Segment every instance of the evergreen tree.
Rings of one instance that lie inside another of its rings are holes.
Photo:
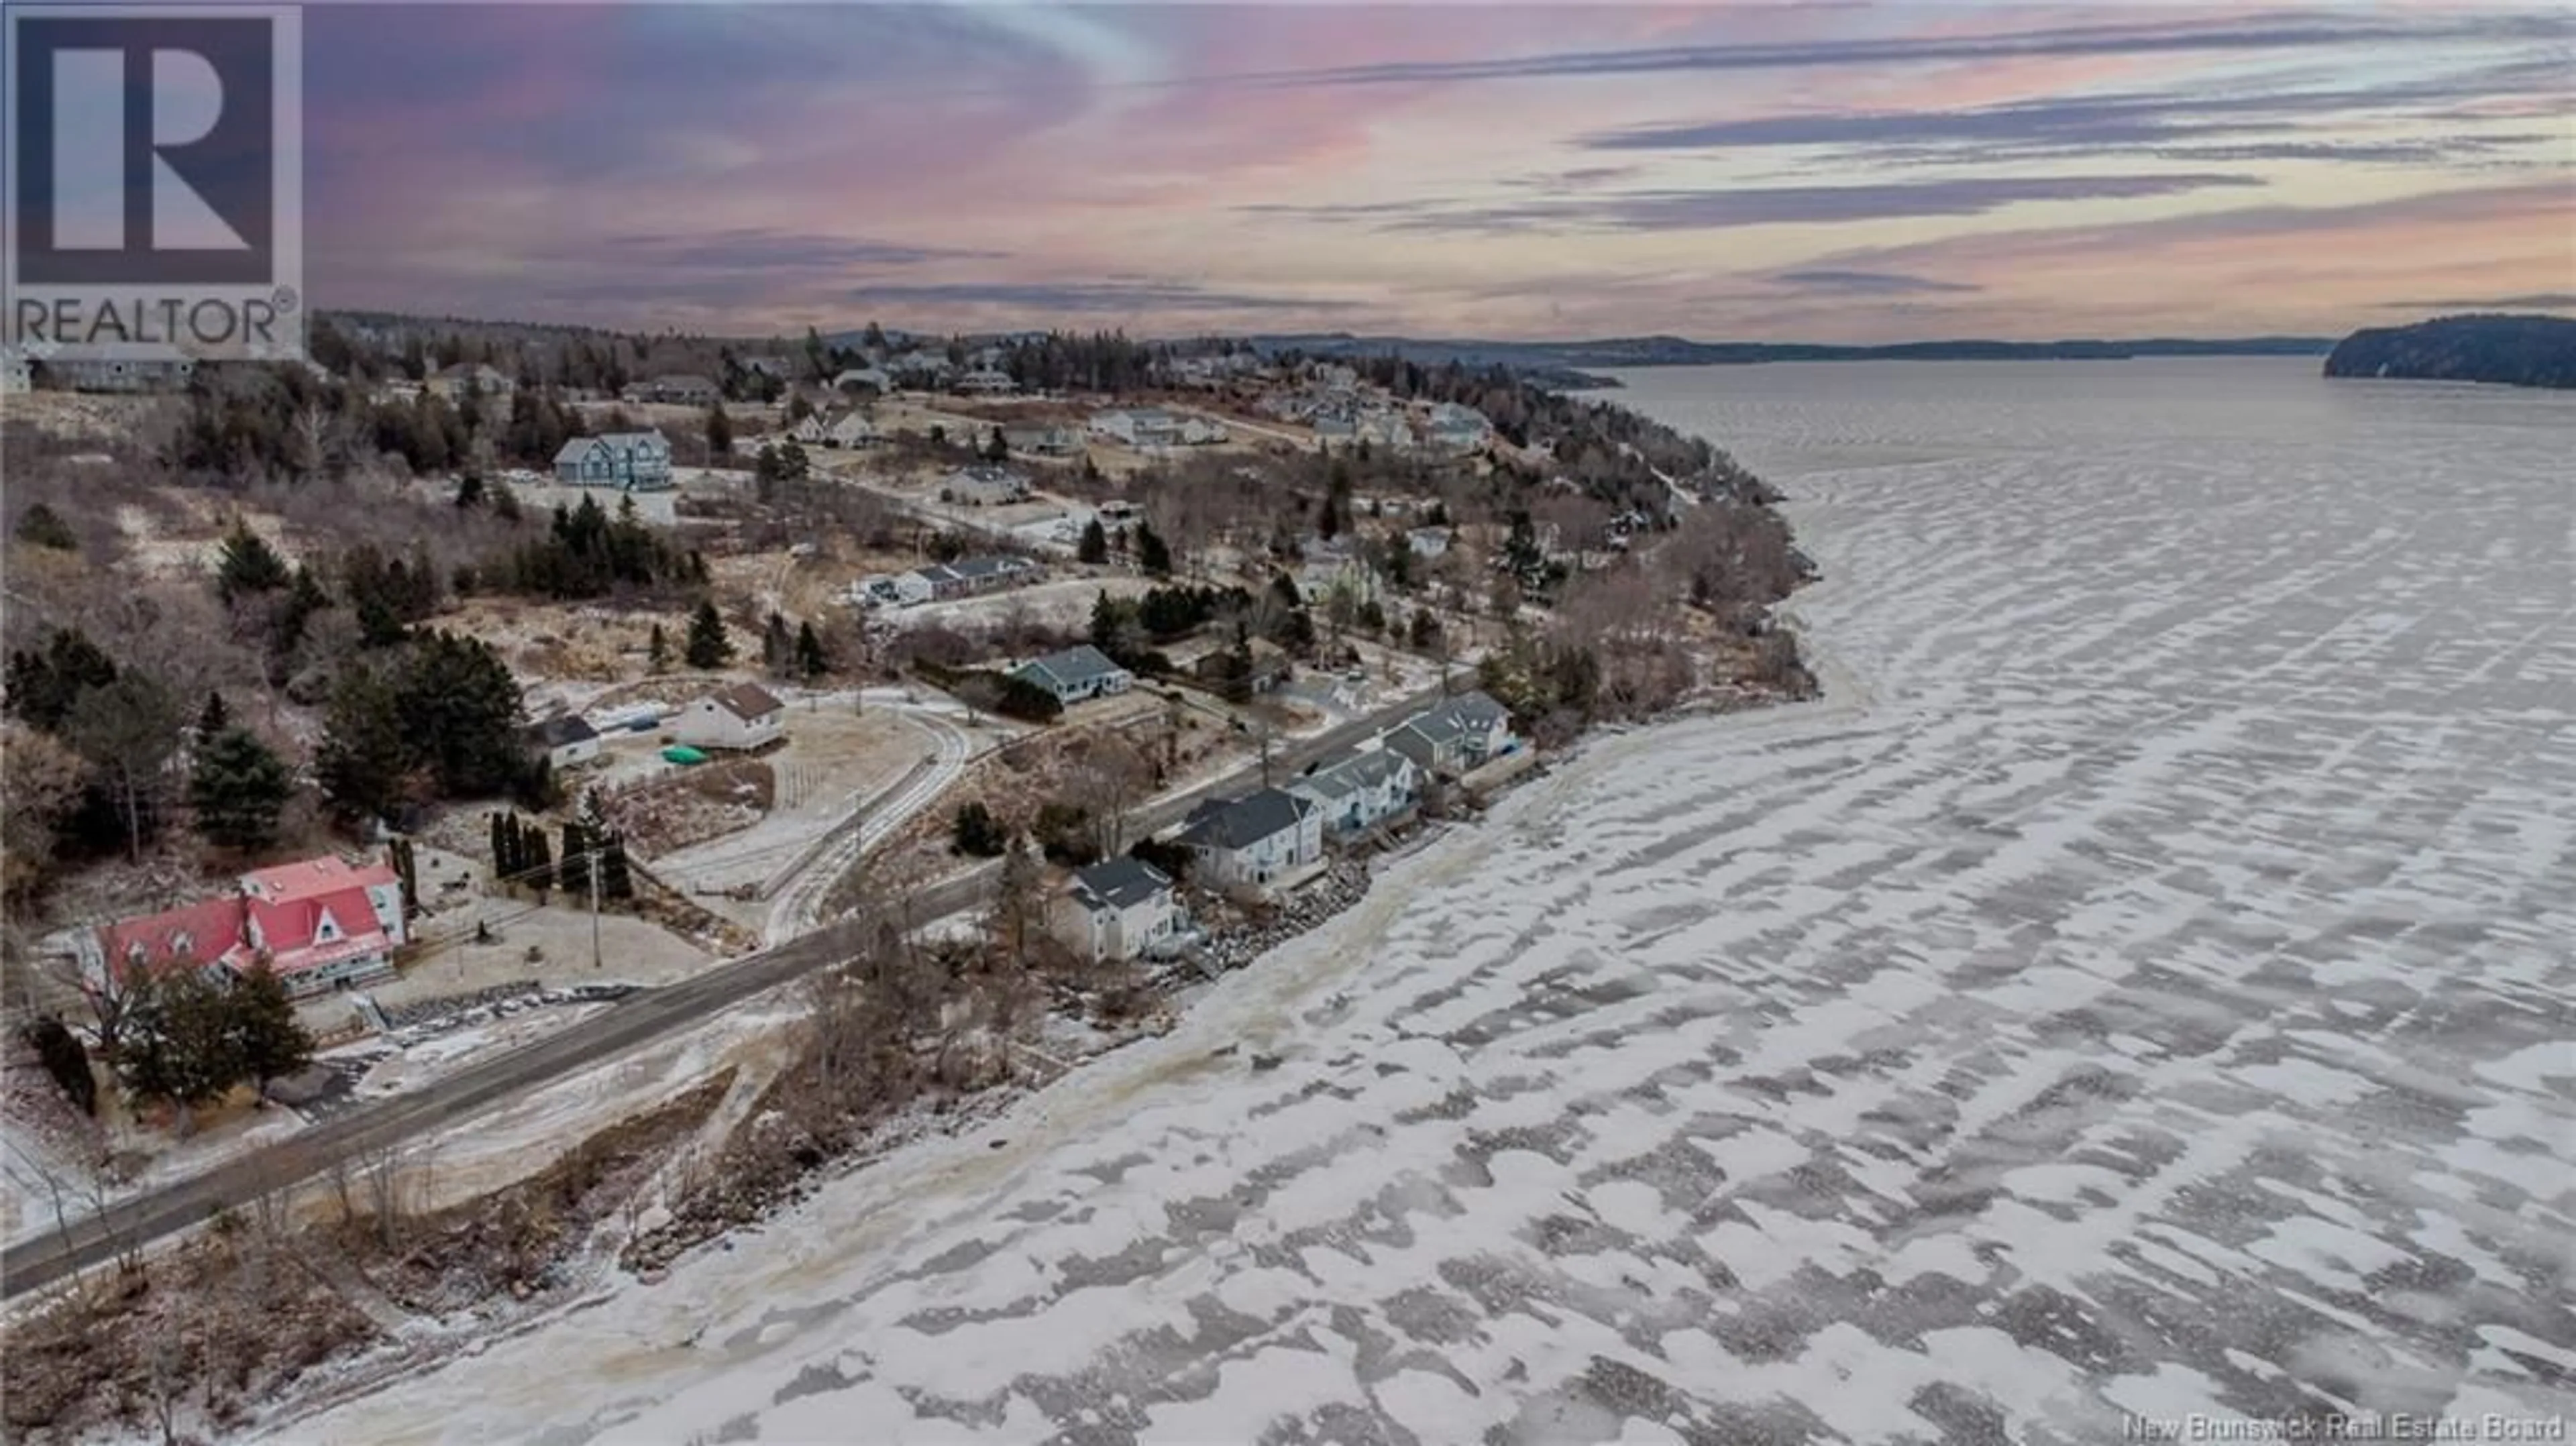
[[[129,986],[124,1036],[117,1054],[117,1069],[127,1089],[138,1098],[168,1101],[183,1111],[183,1126],[192,1110],[221,1098],[245,1073],[241,1039],[225,989],[197,970],[185,969],[169,973],[137,976]]]
[[[595,860],[589,856],[596,845],[581,821],[566,821],[562,828],[560,867],[562,885],[567,892],[585,892],[590,888]]]
[[[600,893],[603,900],[621,901],[633,898],[634,888],[622,836],[612,832],[605,836],[600,846]]]
[[[330,598],[310,568],[298,565],[286,594],[270,613],[269,643],[272,654],[283,656],[299,646],[311,618],[329,606]]]
[[[548,839],[542,829],[530,828],[521,836],[527,855],[524,883],[538,894],[541,900],[556,884],[555,868]]]
[[[209,691],[192,733],[192,741],[201,749],[230,726],[229,711],[220,691]]]
[[[397,674],[393,692],[395,709],[411,742],[413,761],[429,770],[443,796],[476,797],[501,793],[523,779],[527,766],[522,740],[525,723],[522,696],[515,678],[491,647],[480,639],[433,630],[418,638]]]
[[[1149,525],[1140,521],[1135,531],[1134,545],[1139,565],[1147,575],[1160,577],[1169,576],[1174,565],[1167,545]]]
[[[278,819],[293,790],[293,777],[285,764],[248,729],[228,726],[202,745],[194,760],[188,795],[199,833],[217,846],[238,851],[258,851],[274,841]]]
[[[722,404],[719,400],[709,410],[705,425],[705,438],[711,460],[725,456],[731,452],[733,436],[732,424]]]
[[[31,546],[60,551],[79,551],[79,539],[66,521],[46,503],[39,502],[30,506],[20,517],[13,533],[17,540]]]
[[[291,571],[276,551],[243,521],[237,519],[221,545],[217,567],[217,587],[220,596],[228,603],[287,586]]]
[[[1122,621],[1122,611],[1103,588],[1096,593],[1094,606],[1090,614],[1088,629],[1088,642],[1104,653],[1114,653]]]
[[[795,645],[797,670],[800,676],[809,681],[817,679],[829,671],[830,662],[822,643],[810,620],[800,622]]]
[[[496,883],[505,881],[512,871],[507,817],[497,810],[486,815],[493,876]]]
[[[774,675],[786,672],[793,659],[794,644],[782,615],[773,611],[766,620],[762,644],[763,667]]]
[[[391,862],[397,874],[400,887],[403,917],[408,920],[420,914],[417,861],[415,849],[410,838],[399,838],[393,841],[390,851]]]
[[[702,599],[692,617],[684,652],[685,659],[690,667],[702,670],[720,668],[735,655],[722,620],[711,599]]]
[[[272,1081],[299,1073],[312,1063],[317,1042],[302,1023],[286,989],[265,960],[259,960],[224,994],[240,1076],[246,1075],[255,1083],[263,1100]]]
[[[1005,951],[1009,961],[1026,963],[1030,938],[1044,928],[1045,892],[1039,861],[1024,835],[1015,834],[1007,841],[988,926],[988,937]]]
[[[378,819],[390,813],[405,796],[412,752],[393,689],[371,669],[354,667],[342,675],[325,710],[323,737],[315,753],[315,773],[325,800],[344,820],[359,821]]]
[[[1098,517],[1094,517],[1088,521],[1081,534],[1077,550],[1077,561],[1086,564],[1106,564],[1109,554],[1109,546],[1106,531]]]
[[[952,825],[952,851],[974,857],[992,857],[1001,854],[1008,845],[1009,836],[982,801],[970,801],[960,805],[954,813]]]
[[[668,667],[669,653],[665,629],[657,622],[651,626],[648,645],[648,672],[655,674],[662,673]]]
[[[40,729],[59,733],[81,693],[114,682],[119,674],[114,661],[76,628],[56,629],[43,650],[12,652],[6,670],[6,706],[9,713]]]

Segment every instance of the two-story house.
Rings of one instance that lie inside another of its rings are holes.
[[[98,990],[140,974],[198,970],[238,977],[264,961],[293,995],[307,995],[367,982],[393,973],[393,952],[408,938],[398,874],[382,862],[353,866],[338,857],[324,856],[256,871],[239,878],[237,892],[77,933],[71,947],[87,988]]]
[[[1212,800],[1199,806],[1176,841],[1193,852],[1193,878],[1209,887],[1277,888],[1299,882],[1321,866],[1323,855],[1323,811],[1309,800],[1273,786],[1236,801]]]
[[[1507,752],[1515,745],[1508,710],[1480,689],[1454,697],[1413,716],[1385,735],[1384,747],[1404,755],[1427,775],[1457,775]]]
[[[1320,764],[1286,786],[1288,791],[1315,804],[1322,812],[1325,837],[1336,840],[1363,834],[1401,816],[1418,801],[1421,774],[1417,765],[1404,754],[1383,748],[1354,752]]]
[[[657,430],[575,438],[567,441],[554,457],[555,480],[565,485],[616,488],[627,491],[659,491],[674,486],[670,442]]]
[[[1056,933],[1078,954],[1094,962],[1123,960],[1164,951],[1180,934],[1187,922],[1172,879],[1151,865],[1122,855],[1078,870],[1054,910]]]

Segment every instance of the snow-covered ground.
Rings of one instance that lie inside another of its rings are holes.
[[[1074,1073],[976,1136],[923,1143],[837,1183],[769,1228],[496,1349],[292,1427],[295,1441],[2110,1441],[2187,1418],[2348,1409],[2524,1419],[2575,1414],[2576,1064],[2576,500],[2562,458],[2576,397],[2316,380],[2312,360],[2060,366],[1774,367],[1646,374],[1620,399],[1707,429],[1784,483],[1827,580],[1791,608],[1826,652],[1826,703],[1624,733],[1391,869],[1362,907],[1210,990],[1175,1032]],[[1873,450],[1914,461],[1801,476],[1800,456]]]

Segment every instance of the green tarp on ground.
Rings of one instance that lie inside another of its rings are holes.
[[[692,765],[707,761],[707,755],[699,750],[685,745],[671,745],[661,750],[661,757],[668,762],[681,765]]]

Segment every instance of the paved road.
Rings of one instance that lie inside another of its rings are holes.
[[[75,1270],[103,1263],[124,1250],[189,1229],[259,1194],[322,1174],[334,1165],[461,1120],[542,1084],[705,1021],[713,1014],[844,956],[851,925],[833,925],[670,986],[641,991],[609,1007],[591,1022],[467,1067],[420,1090],[353,1107],[279,1144],[237,1158],[204,1174],[128,1199],[97,1215],[0,1251],[0,1295],[11,1297],[49,1285]],[[1363,739],[1428,702],[1437,689],[1424,691],[1311,739],[1283,744],[1272,757],[1272,779],[1285,779],[1314,758]],[[926,922],[965,910],[987,898],[999,867],[996,860],[916,892],[909,900],[911,918]],[[1204,797],[1258,787],[1258,763],[1158,800],[1137,811],[1137,828],[1149,833],[1171,826]]]

